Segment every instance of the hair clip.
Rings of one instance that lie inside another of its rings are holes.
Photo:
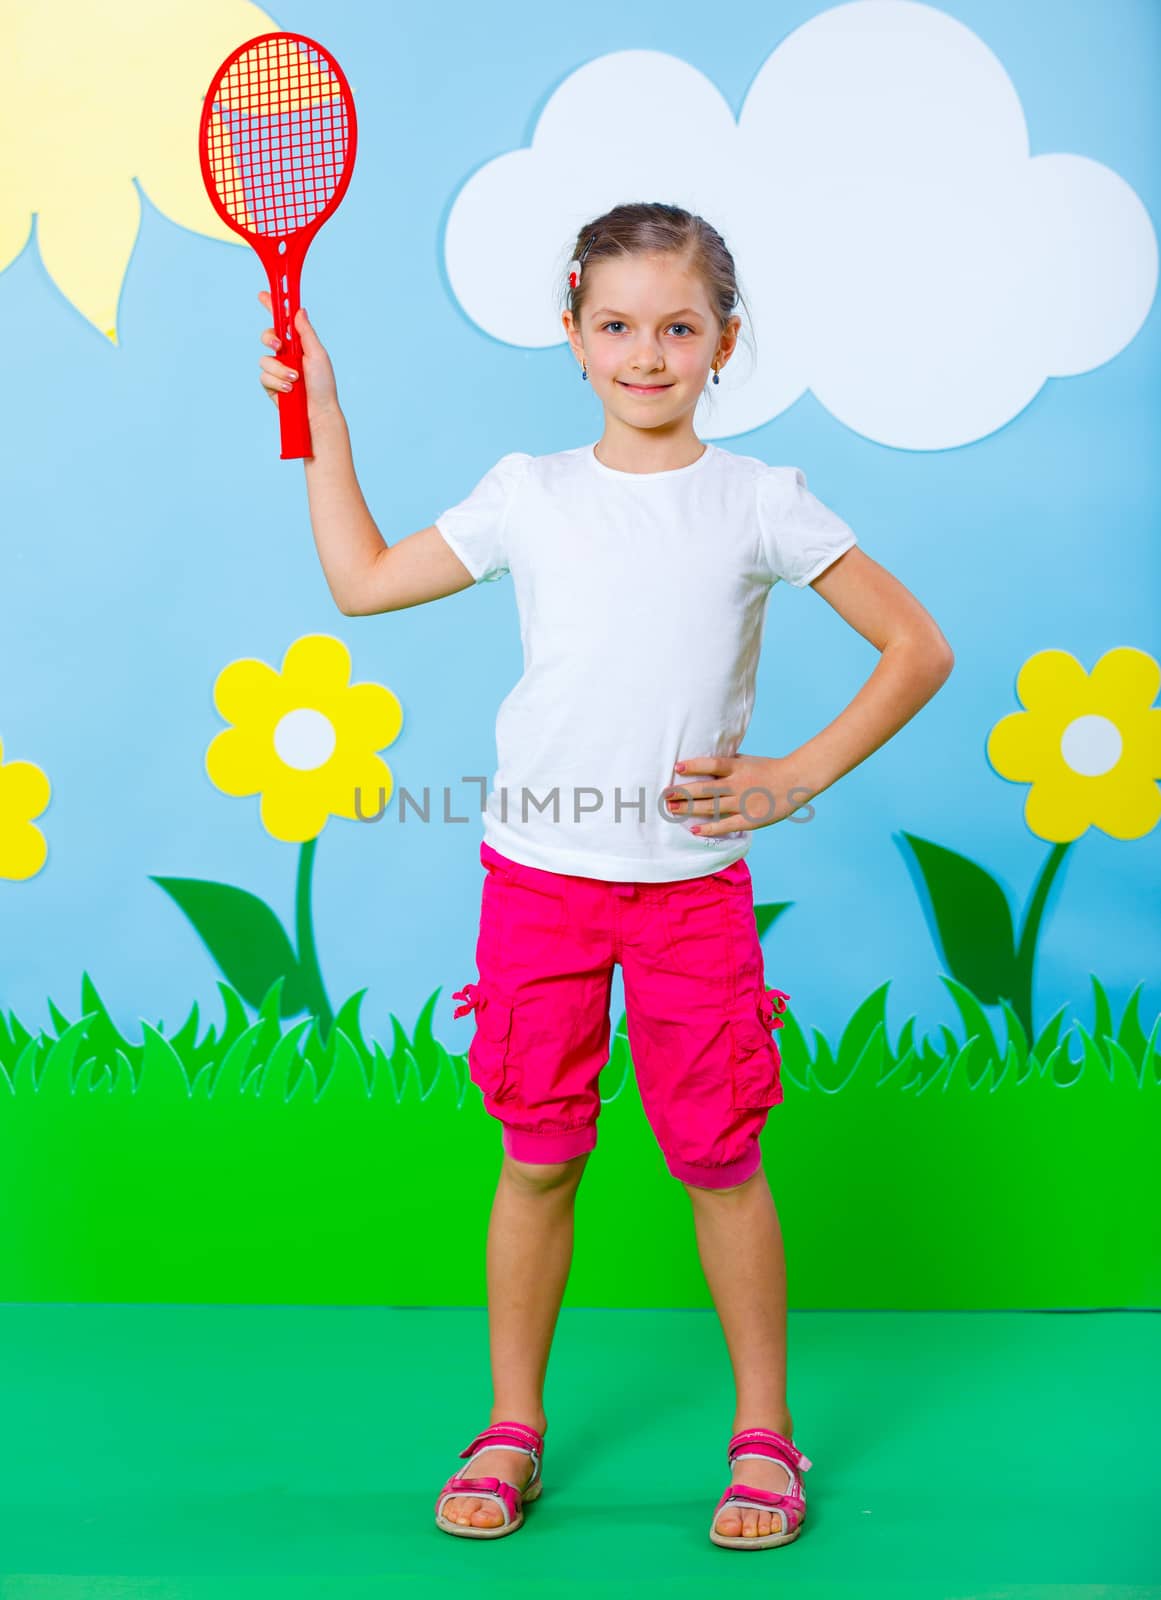
[[[581,252],[579,258],[575,258],[569,262],[569,284],[571,289],[575,290],[580,281],[583,264],[597,236],[595,231],[589,238]]]

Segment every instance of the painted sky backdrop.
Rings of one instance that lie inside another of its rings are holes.
[[[550,318],[575,224],[620,198],[693,198],[731,243],[756,320],[757,363],[731,363],[700,430],[728,448],[804,469],[811,487],[933,612],[958,656],[949,684],[903,733],[815,802],[814,820],[758,831],[748,858],[758,899],[796,902],[767,939],[767,978],[832,1037],[871,988],[892,979],[891,1020],[955,1021],[916,891],[892,833],[904,828],[987,863],[1022,905],[1046,848],[1023,824],[1024,788],[997,777],[984,756],[989,729],[1014,709],[1018,669],[1038,650],[1067,649],[1088,669],[1119,645],[1158,653],[1158,350],[1154,219],[1159,215],[1161,14],[1147,3],[919,6],[928,34],[906,34],[911,54],[959,38],[935,104],[961,91],[960,137],[942,149],[980,159],[931,169],[932,228],[909,237],[910,287],[890,259],[890,141],[853,181],[854,212],[823,191],[821,151],[842,119],[821,117],[802,74],[840,86],[839,7],[735,5],[723,30],[688,0],[555,13],[528,4],[407,14],[360,4],[211,7],[215,36],[202,82],[232,46],[272,25],[320,38],[348,73],[359,110],[359,156],[349,194],[308,255],[302,297],[334,360],[366,498],[390,542],[430,522],[509,450],[549,453],[599,438],[601,414]],[[0,730],[5,760],[34,760],[52,782],[46,867],[27,882],[0,882],[0,1002],[30,1026],[48,1024],[47,997],[75,1015],[86,968],[124,1029],[140,1016],[176,1025],[194,999],[217,1017],[216,971],[195,933],[148,875],[205,877],[246,886],[291,921],[295,851],[261,829],[257,800],[226,798],[206,776],[205,749],[222,727],[211,688],[228,662],[253,656],[276,665],[299,636],[327,632],[347,643],[355,679],[384,684],[403,705],[403,732],[384,754],[397,783],[470,821],[329,823],[314,864],[315,930],[332,999],[365,986],[364,1022],[378,1032],[390,1008],[409,1026],[429,992],[443,983],[436,1032],[465,1050],[469,1031],[452,1022],[451,991],[473,977],[480,880],[475,777],[494,771],[494,712],[521,672],[512,584],[487,584],[412,612],[350,620],[334,609],[312,544],[301,465],[278,460],[277,417],[258,386],[263,269],[178,179],[157,177],[158,97],[145,92],[115,142],[123,263],[109,272],[117,343],[52,280],[34,234],[0,279],[5,344],[5,626],[0,632]],[[1141,978],[1147,1017],[1159,1004],[1158,835],[1123,843],[1092,828],[1072,853],[1042,934],[1036,992],[1042,1017],[1067,1000],[1089,1019],[1088,972],[1096,971],[1119,1006]],[[776,587],[746,751],[783,755],[833,718],[873,669],[876,654],[812,593]],[[996,323],[998,264],[1021,275],[1025,315],[981,346]],[[56,207],[54,245],[81,260],[93,212]],[[783,161],[765,188],[741,129],[772,125]],[[187,43],[174,14],[172,37],[156,30],[127,93]],[[868,107],[887,96],[897,140],[913,131],[884,78],[856,79]],[[634,192],[609,190],[610,142],[633,149]],[[1010,177],[1021,117],[1033,161]],[[194,179],[199,95],[187,89]],[[1057,231],[1022,232],[1034,202]],[[93,177],[79,169],[73,193],[93,207]],[[590,136],[553,141],[554,117]],[[557,153],[517,183],[502,175]],[[1008,184],[981,182],[990,161]]]

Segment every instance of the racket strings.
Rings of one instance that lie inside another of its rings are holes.
[[[209,118],[207,149],[210,170],[221,204],[238,225],[257,235],[283,237],[309,225],[325,209],[343,177],[351,128],[340,78],[321,50],[277,35],[259,40],[234,61],[217,86]]]

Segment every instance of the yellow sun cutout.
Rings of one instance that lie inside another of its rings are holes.
[[[173,221],[197,233],[237,245],[242,242],[215,214],[201,180],[197,137],[204,95],[217,68],[241,43],[281,26],[248,0],[171,0],[162,7],[147,0],[118,0],[112,5],[93,5],[90,0],[6,0],[0,62],[0,271],[25,249],[35,212],[38,250],[46,271],[73,306],[115,344],[119,294],[140,224],[138,181],[151,203]]]

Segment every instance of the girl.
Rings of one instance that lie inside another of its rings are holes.
[[[747,856],[752,830],[777,824],[865,759],[911,719],[947,679],[954,657],[937,624],[908,590],[858,547],[852,529],[808,491],[803,473],[700,441],[692,426],[698,399],[725,374],[741,328],[734,261],[719,233],[703,219],[671,204],[621,204],[581,229],[571,252],[561,318],[578,371],[604,408],[599,441],[543,456],[505,454],[466,498],[422,530],[387,546],[360,493],[331,364],[304,311],[298,315],[314,455],[304,463],[314,539],[332,596],[345,616],[363,616],[418,605],[512,573],[520,617],[526,671],[499,711],[497,776],[485,810],[478,981],[456,994],[476,1016],[468,1066],[502,1132],[504,1155],[490,1222],[487,1259],[494,1406],[436,1500],[436,1525],[454,1535],[491,1539],[515,1532],[541,1487],[547,1359],[571,1262],[574,1196],[596,1139],[599,1073],[609,1057],[611,970],[622,965],[630,1050],[645,1109],[670,1171],[689,1191],[700,1257],[728,1345],[736,1391],[727,1485],[711,1518],[710,1539],[731,1549],[785,1545],[802,1531],[806,1457],[795,1445],[786,1392],[786,1292],[782,1234],[757,1143],[770,1108],[783,1101],[775,1030],[789,995],[765,988]],[[866,684],[831,725],[783,757],[738,753],[750,719],[768,592],[777,581],[812,588],[881,654]],[[262,382],[274,399],[300,378],[271,355],[261,357]]]

